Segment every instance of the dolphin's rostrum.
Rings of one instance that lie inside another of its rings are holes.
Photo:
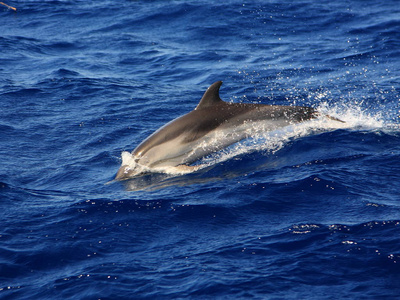
[[[192,111],[168,123],[152,134],[134,149],[132,153],[122,152],[122,164],[116,175],[115,180],[121,180],[128,179],[158,168],[174,167],[180,170],[195,170],[199,167],[189,165],[207,154],[220,150],[253,134],[260,131],[271,131],[289,125],[319,117],[319,113],[311,107],[234,103],[228,103],[221,100],[218,92],[223,81],[218,81],[211,85],[204,94],[196,108]]]

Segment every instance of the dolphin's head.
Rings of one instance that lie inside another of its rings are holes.
[[[144,167],[137,163],[138,159],[134,157],[131,153],[125,151],[121,153],[122,160],[122,164],[117,173],[115,177],[115,180],[126,180],[140,175],[146,172]]]
[[[130,166],[126,165],[122,165],[119,169],[115,177],[115,180],[125,180],[134,177],[139,174],[135,171],[135,168],[132,169]]]

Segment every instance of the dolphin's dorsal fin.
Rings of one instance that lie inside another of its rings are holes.
[[[212,106],[217,104],[223,102],[220,98],[219,95],[219,91],[221,84],[222,86],[222,81],[218,81],[214,83],[206,90],[206,91],[195,109],[196,110]]]

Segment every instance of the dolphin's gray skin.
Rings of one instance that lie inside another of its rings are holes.
[[[116,175],[115,180],[125,180],[142,174],[151,169],[174,167],[180,170],[194,170],[197,168],[188,165],[206,155],[222,149],[251,135],[258,131],[271,131],[282,127],[318,117],[319,113],[311,107],[269,105],[256,104],[228,103],[221,100],[219,96],[219,91],[222,81],[218,81],[211,85],[204,94],[196,108],[192,111],[168,123],[146,138],[132,153],[122,152],[122,164]]]

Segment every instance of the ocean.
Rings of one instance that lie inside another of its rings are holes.
[[[148,1],[8,0],[16,11],[0,3],[0,299],[399,299],[400,291],[400,8],[397,1],[314,1],[209,1]],[[261,133],[200,159],[207,167],[189,174],[153,173],[123,182],[112,181],[121,163],[121,151],[131,151],[150,134],[168,122],[194,109],[208,86],[222,79],[221,98],[228,102],[311,106],[346,123],[322,118],[270,132]]]

